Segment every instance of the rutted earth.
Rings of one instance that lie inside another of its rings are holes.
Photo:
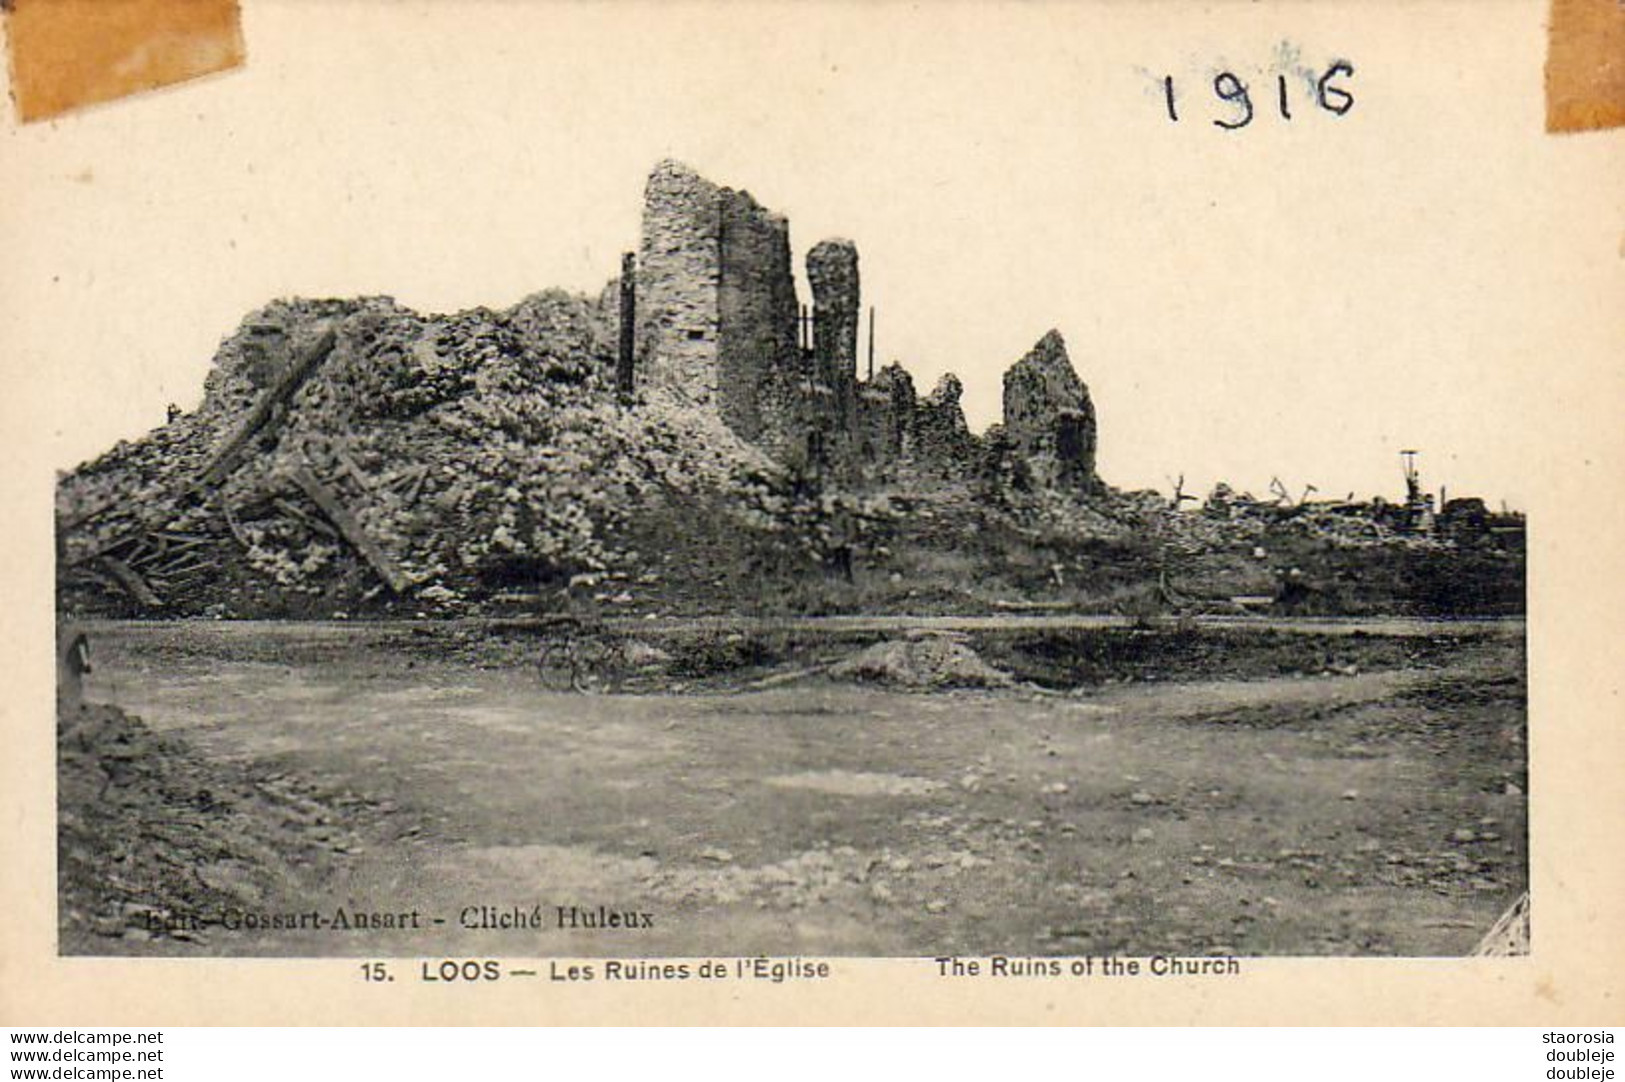
[[[1523,646],[1513,635],[1470,636],[1428,668],[1347,669],[1246,680],[918,693],[812,677],[760,690],[680,695],[585,695],[544,690],[532,672],[381,650],[320,649],[291,665],[249,659],[199,625],[100,630],[86,699],[115,703],[164,736],[181,737],[205,760],[318,800],[309,826],[326,846],[319,860],[295,855],[271,885],[239,888],[254,911],[418,911],[425,930],[143,933],[138,922],[63,939],[68,953],[524,956],[546,955],[1164,953],[1453,955],[1466,952],[1526,885]],[[650,913],[652,928],[610,931],[556,928],[558,906]],[[460,929],[459,913],[477,906],[543,912],[544,930]],[[231,876],[225,862],[197,869],[202,881]]]

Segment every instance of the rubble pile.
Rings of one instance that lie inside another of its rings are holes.
[[[219,348],[200,407],[62,477],[58,486],[59,588],[68,610],[145,616],[300,617],[369,614],[437,615],[489,610],[494,603],[565,594],[606,604],[653,597],[687,577],[690,595],[715,593],[715,564],[731,559],[771,570],[851,581],[854,566],[886,565],[900,547],[987,548],[989,537],[1129,538],[1144,528],[1103,485],[1087,501],[1021,473],[1021,457],[983,469],[957,403],[961,386],[948,376],[922,404],[918,439],[943,463],[942,472],[921,471],[912,457],[856,480],[783,465],[733,432],[717,414],[652,383],[624,401],[614,385],[614,328],[603,303],[549,291],[510,308],[425,317],[382,297],[347,301],[280,300],[250,315]],[[697,547],[717,553],[708,560],[684,560]]]
[[[709,414],[646,390],[634,409],[623,409],[613,392],[613,343],[595,305],[558,292],[534,295],[504,313],[484,309],[427,318],[382,298],[348,302],[280,301],[252,315],[218,353],[202,405],[139,442],[120,446],[60,481],[57,499],[65,586],[165,611],[248,616],[231,581],[251,581],[269,607],[297,613],[368,601],[447,609],[505,586],[596,579],[639,560],[616,545],[621,521],[641,508],[700,490],[730,491],[741,511],[774,516],[778,468]]]
[[[640,249],[596,300],[548,290],[506,309],[423,316],[386,299],[277,301],[254,313],[219,348],[200,407],[60,478],[57,492],[59,604],[68,611],[114,615],[308,618],[365,615],[450,615],[516,606],[646,603],[643,613],[726,609],[776,591],[803,612],[875,604],[1116,604],[1136,588],[1162,609],[1218,596],[1271,602],[1272,579],[1311,559],[1347,587],[1317,590],[1315,604],[1335,608],[1363,590],[1348,565],[1364,558],[1427,561],[1458,546],[1482,548],[1480,567],[1427,604],[1448,609],[1483,586],[1510,599],[1521,571],[1521,516],[1492,515],[1479,499],[1453,499],[1437,513],[1412,470],[1406,504],[1294,501],[1277,480],[1268,502],[1219,486],[1198,511],[1154,493],[1119,493],[1098,478],[1096,409],[1059,332],[1052,329],[1004,373],[1001,422],[980,436],[967,427],[959,378],[946,373],[923,398],[900,364],[874,371],[874,307],[869,308],[869,379],[857,376],[863,309],[855,244],[824,240],[807,255],[813,305],[798,305],[785,218],[675,162],[662,162],[648,178]],[[1404,585],[1427,576],[1398,569],[1384,580]]]
[[[909,689],[980,688],[1010,687],[1015,682],[1009,674],[990,665],[972,648],[955,636],[943,634],[916,635],[905,640],[876,643],[830,668],[829,674],[835,678],[890,685]]]
[[[357,846],[350,832],[337,824],[354,821],[367,802],[349,796],[346,806],[332,805],[283,777],[250,777],[231,767],[202,760],[185,741],[153,732],[143,722],[110,705],[88,704],[58,711],[58,868],[62,946],[65,953],[106,953],[116,941],[131,943],[165,937],[200,942],[208,936],[189,917],[211,918],[222,911],[258,906],[278,894],[280,874],[324,868]]]
[[[1203,504],[1201,518],[1220,524],[1231,537],[1243,533],[1259,537],[1268,529],[1281,529],[1345,548],[1392,544],[1415,549],[1437,549],[1443,541],[1425,532],[1407,527],[1401,509],[1379,500],[1369,502],[1345,501],[1292,501],[1288,499],[1260,500],[1247,493],[1239,493],[1223,482],[1216,485]]]

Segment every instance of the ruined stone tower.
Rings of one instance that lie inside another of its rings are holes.
[[[958,477],[973,465],[979,444],[964,420],[959,379],[948,374],[922,399],[904,368],[890,364],[864,382],[858,375],[858,346],[862,308],[858,250],[850,239],[825,239],[807,253],[805,265],[813,299],[810,342],[799,342],[800,315],[786,218],[759,205],[748,193],[716,185],[678,161],[658,163],[647,180],[640,247],[635,267],[623,265],[622,299],[623,329],[632,342],[617,371],[618,389],[630,404],[636,387],[657,388],[691,405],[712,411],[735,433],[790,467],[853,473],[884,471]],[[1087,390],[1074,372],[1059,333],[1052,331],[1005,374],[1003,445],[1021,459],[1023,474],[1044,485],[1083,495],[1095,488],[1095,415]]]
[[[1005,372],[1003,383],[1003,428],[1010,443],[1027,457],[1036,479],[1046,486],[1080,491],[1095,487],[1096,417],[1090,394],[1074,370],[1061,335],[1052,328],[1023,358]]]
[[[731,429],[748,440],[760,437],[771,419],[780,386],[794,376],[797,309],[786,218],[761,207],[747,192],[718,187],[681,163],[669,160],[657,164],[647,182],[638,267],[636,355],[639,381],[666,388],[697,404],[714,407]]]

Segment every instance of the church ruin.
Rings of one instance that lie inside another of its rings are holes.
[[[870,372],[860,379],[858,349],[863,312],[858,249],[842,237],[820,240],[804,257],[811,294],[810,319],[796,292],[788,220],[742,191],[716,185],[682,163],[667,159],[656,166],[647,180],[639,249],[623,259],[620,378],[623,388],[657,387],[696,407],[712,409],[732,431],[789,464],[850,469],[879,462],[901,463],[937,472],[969,467],[981,443],[970,433],[959,403],[961,384],[950,374],[922,399],[907,372],[894,363],[874,372],[872,322]],[[1070,364],[1062,337],[1053,329],[1005,375],[1003,435],[987,442],[1025,457],[1034,481],[1058,489],[1082,494],[1095,488],[1095,415],[1087,390]]]

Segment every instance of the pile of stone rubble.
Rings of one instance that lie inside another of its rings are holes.
[[[623,409],[612,389],[613,346],[595,303],[554,292],[530,297],[505,313],[481,309],[448,316],[421,316],[382,298],[350,302],[277,302],[251,315],[219,351],[199,409],[62,477],[58,490],[59,565],[64,592],[90,607],[179,614],[254,615],[247,603],[276,614],[321,614],[354,603],[407,606],[413,611],[451,607],[507,582],[593,580],[639,559],[618,547],[619,526],[630,512],[701,490],[728,490],[747,508],[773,510],[774,466],[709,415],[646,393],[635,409]]]
[[[117,941],[126,945],[165,937],[205,944],[211,932],[197,925],[225,910],[261,905],[295,877],[330,867],[356,844],[345,824],[375,810],[359,796],[321,797],[283,776],[253,776],[238,768],[206,761],[181,739],[159,733],[112,705],[67,703],[59,709],[57,749],[59,921],[64,953],[104,953]]]

